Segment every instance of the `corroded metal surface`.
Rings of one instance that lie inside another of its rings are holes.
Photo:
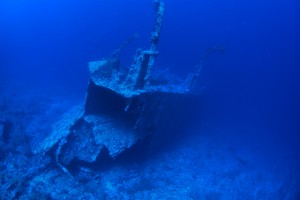
[[[89,63],[90,78],[84,105],[80,105],[64,115],[61,120],[54,125],[52,133],[40,146],[35,153],[53,153],[57,164],[64,172],[68,173],[68,167],[74,163],[93,163],[100,159],[101,153],[106,152],[112,159],[116,158],[126,150],[131,148],[139,141],[141,141],[149,136],[159,136],[156,138],[162,138],[168,134],[172,134],[179,125],[187,119],[185,114],[189,107],[194,104],[197,95],[190,93],[188,88],[182,82],[178,84],[173,84],[171,80],[166,82],[155,81],[159,84],[150,84],[154,81],[151,73],[155,58],[158,54],[157,50],[164,11],[164,5],[163,1],[154,1],[157,15],[151,39],[151,46],[149,50],[144,50],[138,49],[133,63],[130,67],[127,73],[121,72],[119,65],[120,61],[120,52],[136,37],[131,37],[119,48],[112,53],[107,58]]]

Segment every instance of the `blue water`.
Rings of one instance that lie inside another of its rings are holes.
[[[234,0],[213,0],[209,1],[189,0],[166,0],[165,16],[159,46],[159,55],[154,66],[159,69],[169,68],[172,73],[181,78],[185,78],[200,62],[202,54],[210,47],[221,45],[225,46],[225,52],[211,54],[206,61],[202,73],[202,85],[206,87],[203,104],[204,110],[202,123],[212,131],[215,139],[221,141],[225,138],[238,138],[243,142],[254,146],[259,144],[260,152],[273,159],[264,162],[273,162],[277,154],[285,154],[287,159],[284,164],[295,177],[299,177],[298,169],[300,165],[300,78],[300,1],[268,0],[263,1],[253,0],[238,1]],[[1,0],[0,8],[0,92],[4,93],[8,90],[36,90],[51,95],[80,100],[84,99],[89,76],[88,71],[88,62],[103,58],[121,45],[123,41],[137,32],[139,36],[125,51],[121,58],[121,66],[129,66],[132,61],[136,48],[141,47],[145,49],[149,48],[151,31],[155,16],[151,0],[113,0],[63,0],[59,1],[47,0]]]

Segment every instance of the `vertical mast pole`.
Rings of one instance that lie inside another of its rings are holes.
[[[158,54],[157,50],[159,41],[162,23],[164,12],[164,4],[163,0],[154,0],[154,5],[156,13],[156,18],[155,22],[154,29],[151,36],[151,44],[150,49],[146,50],[144,50],[138,49],[135,56],[134,63],[132,64],[127,76],[126,80],[124,84],[129,88],[133,89],[134,90],[139,89],[143,89],[148,86],[150,85],[150,80],[152,68],[154,64],[155,59]]]
[[[148,65],[147,73],[145,78],[146,84],[147,86],[149,83],[149,79],[151,75],[152,68],[154,64],[154,61],[158,53],[157,51],[158,47],[159,40],[161,31],[162,24],[164,13],[164,1],[162,0],[154,0],[154,5],[156,13],[156,19],[153,32],[152,31],[151,42],[150,52],[151,52]]]

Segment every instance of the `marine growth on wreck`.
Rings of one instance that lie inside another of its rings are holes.
[[[231,85],[224,82],[237,82],[226,75],[237,72],[229,70],[230,66],[215,68],[211,71],[218,74],[217,78],[210,80],[213,84],[208,84],[209,92],[204,95],[202,70],[206,60],[212,53],[225,51],[223,45],[210,48],[200,56],[198,66],[183,80],[177,79],[167,70],[159,71],[156,60],[159,55],[159,42],[165,38],[161,34],[165,10],[164,0],[153,0],[155,17],[148,49],[136,49],[135,55],[125,56],[134,58],[132,63],[126,66],[120,65],[120,58],[127,53],[127,47],[137,36],[130,37],[114,51],[103,58],[88,63],[89,76],[86,82],[86,92],[81,92],[85,97],[79,104],[71,99],[69,89],[66,97],[28,90],[15,91],[13,87],[5,90],[6,94],[0,94],[0,199],[10,200],[47,199],[161,199],[299,199],[299,175],[297,166],[289,167],[294,162],[287,157],[288,152],[269,146],[264,146],[276,137],[272,131],[264,137],[259,136],[260,132],[248,131],[253,119],[246,117],[246,124],[240,125],[241,120],[234,118],[250,114],[241,106],[237,106],[235,115],[232,109],[242,98],[249,97],[244,94],[255,91],[262,85],[256,84],[253,91],[244,90],[243,84],[239,85],[238,90],[232,90]],[[194,37],[188,42],[180,30],[175,37],[182,37],[181,42],[187,43],[192,42],[188,49],[181,48],[185,53],[178,55],[171,50],[167,55],[179,61],[173,66],[175,71],[185,67],[178,63],[194,63],[184,58],[198,48]],[[180,15],[177,19],[184,19],[183,23],[198,23],[202,25],[203,21],[208,21],[206,25],[212,26],[211,22],[202,13],[198,17],[190,21]],[[99,15],[99,8],[95,6],[104,5],[102,1],[85,2],[89,9],[94,6]],[[99,22],[94,12],[86,8],[84,14],[92,14],[92,20]],[[76,4],[71,6],[72,11],[84,2],[68,2]],[[80,60],[86,62],[82,52],[78,50]],[[70,79],[64,76],[63,84],[70,84]],[[111,15],[111,11],[106,3],[104,7]],[[207,4],[193,2],[199,7]],[[193,32],[197,39],[204,37]],[[112,3],[113,9],[121,1]],[[171,49],[175,44],[171,42],[167,46]],[[104,25],[102,25],[97,31],[102,32]],[[45,87],[39,85],[38,89],[45,90]],[[45,51],[52,55],[53,49]],[[235,52],[233,58],[241,55]],[[253,98],[243,102],[248,104]],[[249,109],[261,108],[254,106]],[[230,70],[236,70],[237,65]],[[262,123],[275,121],[267,120]],[[219,89],[212,89],[212,85]],[[95,26],[91,23],[93,31]],[[62,60],[52,59],[57,62]],[[224,71],[230,72],[224,75]],[[231,131],[237,128],[237,132]]]
[[[151,137],[158,141],[163,139],[166,135],[171,134],[182,124],[187,121],[186,115],[190,112],[189,107],[194,106],[194,109],[200,94],[196,91],[199,74],[193,74],[185,81],[175,84],[171,80],[167,81],[160,81],[151,74],[155,59],[158,55],[158,46],[164,13],[164,1],[154,1],[156,16],[154,27],[151,38],[150,48],[146,50],[138,49],[135,56],[132,64],[129,68],[128,72],[123,73],[119,70],[120,56],[124,49],[135,37],[130,38],[119,48],[113,52],[107,57],[99,61],[94,61],[89,63],[89,67],[90,77],[87,90],[85,102],[81,105],[77,106],[63,116],[61,120],[54,125],[52,133],[35,151],[35,153],[47,154],[48,153],[53,154],[57,164],[64,172],[69,173],[68,167],[76,165],[91,164],[95,163],[101,160],[101,155],[106,152],[110,157],[114,159],[127,150],[133,147],[135,144]]]

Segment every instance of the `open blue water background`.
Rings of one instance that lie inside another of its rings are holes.
[[[194,70],[207,48],[224,44],[225,50],[224,54],[217,53],[210,55],[206,61],[202,74],[203,85],[206,89],[203,102],[204,112],[202,122],[221,134],[215,138],[221,140],[230,135],[251,144],[261,144],[261,151],[276,158],[276,154],[284,152],[289,156],[286,165],[290,165],[297,176],[300,154],[300,22],[300,2],[296,0],[246,0],[242,1],[232,0],[172,0],[166,0],[165,17],[159,45],[159,56],[156,61],[156,68],[161,69],[169,68],[171,72],[182,78]],[[136,33],[140,36],[124,52],[120,65],[127,67],[133,59],[135,49],[139,47],[148,48],[150,43],[150,36],[155,16],[151,0],[62,0],[58,1],[48,0],[0,0],[0,91],[19,88],[26,90],[40,90],[50,95],[59,95],[80,100],[84,98],[88,80],[88,62],[104,57],[121,45],[124,40]]]

